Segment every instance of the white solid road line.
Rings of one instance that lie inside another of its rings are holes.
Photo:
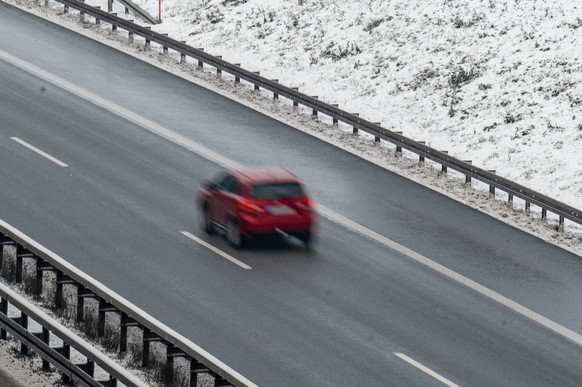
[[[317,205],[317,212],[334,222],[352,231],[365,236],[401,253],[414,260],[467,287],[472,289],[490,299],[495,301],[528,318],[581,346],[582,346],[582,335],[575,332],[476,282],[388,238],[321,205]],[[58,86],[76,95],[128,120],[181,146],[209,160],[226,167],[235,168],[242,165],[230,159],[143,117],[92,93],[84,89],[1,50],[0,51],[0,58],[32,74]]]
[[[458,385],[445,378],[427,367],[419,363],[413,359],[401,353],[394,352],[394,354],[406,362],[420,370],[425,373],[438,380],[444,384],[450,387],[459,387]]]
[[[578,345],[582,346],[582,335],[575,332],[504,296],[460,274],[392,240],[387,237],[372,230],[323,206],[317,205],[317,212],[328,219],[365,236],[389,248],[399,252],[413,260],[436,271],[450,279],[463,285],[481,294],[486,297],[495,301],[553,331],[565,337]]]
[[[26,142],[17,137],[11,137],[11,139],[27,148],[44,157],[62,167],[67,167],[69,166],[65,163],[50,155],[45,152]]]
[[[93,93],[86,90],[66,80],[39,68],[0,49],[0,58],[27,72],[36,76],[96,105],[121,117],[156,134],[192,151],[207,159],[217,163],[224,167],[235,168],[241,165],[197,143],[137,114]]]
[[[246,270],[252,269],[252,267],[237,259],[217,248],[199,238],[192,234],[186,231],[181,231],[181,234],[191,239],[210,250],[221,256],[242,268]]]

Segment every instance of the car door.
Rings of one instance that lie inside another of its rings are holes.
[[[227,175],[218,185],[218,191],[216,203],[217,207],[215,208],[216,222],[221,225],[225,226],[229,216],[236,213],[236,209],[238,201],[238,191],[239,183],[235,176],[231,175]]]
[[[220,220],[225,216],[222,213],[223,204],[224,188],[228,183],[232,176],[228,174],[222,174],[215,179],[214,180],[215,183],[208,197],[208,213],[211,220],[219,224],[223,224]]]

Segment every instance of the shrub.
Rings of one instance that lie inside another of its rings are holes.
[[[227,6],[229,5],[236,6],[247,3],[247,0],[223,0],[222,3],[223,6]]]
[[[224,19],[224,14],[222,13],[221,12],[217,6],[214,5],[208,8],[205,16],[209,23],[214,24],[218,23]]]
[[[386,18],[374,19],[367,23],[368,24],[364,27],[364,31],[367,32],[371,33],[373,29],[374,29],[384,22],[386,20],[391,20],[391,17]]]
[[[418,72],[414,77],[411,87],[414,91],[415,90],[417,89],[429,79],[437,77],[438,75],[437,71],[431,68],[425,67],[425,68]]]
[[[328,45],[321,54],[321,57],[326,58],[330,58],[333,62],[340,60],[349,56],[360,54],[361,52],[360,48],[356,44],[352,42],[348,42],[345,46],[343,46],[332,41]]]
[[[492,129],[496,128],[498,125],[495,121],[493,124],[486,126],[483,128],[483,131],[489,132]]]
[[[453,88],[459,88],[466,84],[470,82],[481,75],[475,67],[471,67],[471,69],[467,70],[460,66],[454,70],[450,73],[449,78],[449,85]]]
[[[576,21],[572,22],[574,23],[569,23],[569,26],[573,29],[577,29],[581,27],[582,27],[582,18],[578,17],[577,16]]]
[[[504,118],[504,122],[507,124],[512,123],[514,123],[520,120],[521,120],[521,115],[517,114],[515,114],[515,115],[509,112],[507,112]]]

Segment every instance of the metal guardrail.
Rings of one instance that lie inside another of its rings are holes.
[[[56,274],[54,307],[58,309],[65,305],[63,293],[63,285],[75,286],[77,290],[76,321],[81,322],[85,321],[84,302],[87,297],[98,301],[97,337],[105,337],[106,314],[113,313],[119,315],[119,339],[118,348],[120,353],[128,353],[128,327],[136,327],[142,331],[142,366],[146,368],[152,366],[150,347],[151,342],[159,342],[166,346],[166,363],[171,373],[167,376],[172,382],[174,359],[179,357],[189,361],[191,386],[195,386],[198,374],[204,374],[214,378],[214,386],[247,386],[252,387],[256,385],[209,353],[103,285],[9,224],[0,219],[0,271],[5,263],[2,259],[6,246],[15,246],[16,253],[15,282],[23,283],[24,260],[28,260],[36,265],[34,294],[38,297],[43,293],[43,276],[48,270]]]
[[[118,381],[127,386],[144,387],[148,386],[109,358],[23,298],[3,284],[0,284],[0,298],[2,299],[0,307],[0,338],[7,339],[7,331],[21,342],[20,354],[26,355],[30,349],[43,358],[43,369],[48,371],[50,363],[61,372],[65,383],[72,381],[88,386],[116,386]],[[78,363],[71,360],[70,351],[72,347],[85,357],[86,361],[82,363]],[[95,364],[109,374],[109,378],[105,380],[99,380],[95,378]],[[29,319],[33,320],[43,328],[40,332],[33,332],[29,330]],[[21,314],[17,317],[8,317],[8,310],[9,304],[19,310]],[[51,334],[59,338],[63,346],[54,347],[50,345],[50,338]]]
[[[244,80],[254,85],[255,90],[263,88],[273,93],[274,98],[281,96],[292,101],[294,107],[301,105],[312,109],[312,115],[324,114],[332,118],[334,124],[341,122],[353,127],[353,132],[356,133],[361,130],[373,135],[376,141],[384,140],[396,145],[396,152],[400,152],[404,149],[417,154],[420,162],[429,159],[441,165],[444,173],[450,168],[466,176],[465,183],[470,183],[473,178],[488,185],[490,194],[495,195],[496,188],[508,193],[509,202],[513,201],[514,196],[525,200],[525,211],[529,211],[531,203],[542,209],[542,218],[546,218],[547,210],[558,215],[560,229],[564,228],[564,218],[582,225],[582,210],[573,207],[483,169],[461,160],[406,137],[398,132],[391,131],[377,124],[361,118],[356,114],[352,114],[291,88],[279,84],[277,80],[270,80],[261,76],[257,73],[246,70],[235,64],[225,61],[186,44],[116,16],[92,7],[75,0],[54,0],[65,5],[65,11],[70,7],[93,17],[97,20],[102,20],[112,25],[114,29],[120,28],[128,31],[130,37],[136,35],[144,37],[146,46],[154,42],[162,46],[165,53],[170,49],[180,53],[182,62],[186,57],[196,59],[200,68],[205,64],[216,68],[217,73],[225,72],[234,76],[237,83]]]
[[[115,0],[124,5],[126,10],[126,15],[129,9],[136,15],[148,22],[154,24],[161,22],[155,18],[148,13],[132,1],[130,0]],[[108,0],[108,11],[111,12],[112,8],[113,0]]]

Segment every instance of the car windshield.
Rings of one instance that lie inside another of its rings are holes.
[[[280,183],[278,184],[270,184],[256,185],[251,187],[251,191],[250,193],[251,197],[259,199],[273,199],[293,197],[300,197],[304,195],[302,189],[300,185],[296,183]]]

